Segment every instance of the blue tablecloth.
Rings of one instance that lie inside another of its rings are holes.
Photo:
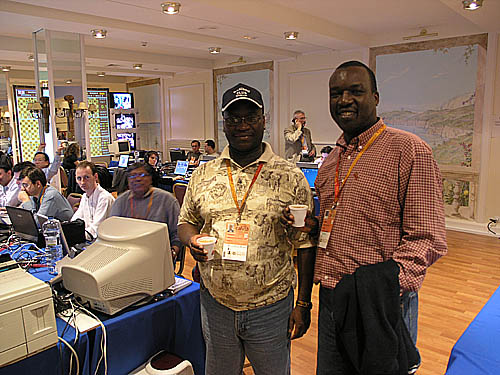
[[[483,308],[471,323],[456,343],[451,352],[446,375],[496,375],[500,374],[500,286],[492,296]]]
[[[199,284],[194,283],[172,297],[134,309],[130,309],[116,316],[107,318],[103,315],[99,315],[103,321],[106,328],[108,341],[107,346],[108,374],[124,375],[130,372],[161,350],[165,349],[187,359],[192,363],[195,374],[204,375],[205,348],[201,329],[199,291]],[[63,373],[68,374],[70,351],[61,343],[56,347],[51,348],[21,361],[0,369],[0,375],[8,374],[25,375],[35,374],[54,375],[60,375],[63,367]],[[81,372],[85,375],[92,375],[101,356],[100,343],[102,331],[100,327],[81,335],[75,347],[79,355]],[[72,343],[76,332],[70,327],[63,336],[65,340]],[[50,279],[44,268],[35,272],[36,276],[43,280]],[[63,320],[57,318],[58,335],[61,334],[66,324]],[[102,362],[98,374],[104,374],[104,367]],[[61,358],[58,352],[59,348],[63,354]]]

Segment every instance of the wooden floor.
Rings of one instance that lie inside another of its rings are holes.
[[[449,253],[429,269],[424,283],[419,295],[419,314],[418,345],[422,358],[422,365],[418,375],[433,375],[444,374],[452,347],[459,337],[500,284],[500,240],[496,238],[451,231],[447,232]],[[317,337],[318,285],[313,288],[313,304],[311,328],[304,337],[292,342],[292,375],[310,375],[315,373]],[[183,273],[184,277],[191,278],[191,270],[195,263],[190,254],[186,257],[186,265]],[[252,368],[245,368],[245,375],[253,374]]]

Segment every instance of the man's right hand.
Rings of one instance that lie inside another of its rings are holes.
[[[201,262],[205,262],[208,260],[207,256],[208,252],[203,248],[203,245],[199,244],[197,241],[199,238],[209,236],[208,234],[197,234],[193,236],[192,236],[189,241],[189,246],[191,254],[196,261]]]

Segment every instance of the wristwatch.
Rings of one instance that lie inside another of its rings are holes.
[[[296,302],[296,306],[302,307],[307,309],[311,310],[313,306],[312,302],[308,302],[300,300],[297,300]]]

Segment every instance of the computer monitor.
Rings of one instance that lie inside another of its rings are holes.
[[[129,155],[127,154],[123,154],[125,155],[120,155],[119,161],[118,163],[118,167],[122,168],[126,168],[128,167],[129,159]]]
[[[170,149],[170,160],[171,162],[175,162],[179,160],[186,160],[186,155],[185,150],[179,149]]]
[[[115,121],[116,129],[121,130],[128,129],[132,129],[136,128],[136,121],[135,114],[131,113],[122,113],[120,114],[115,114]]]
[[[114,93],[110,93],[112,105],[114,109],[130,109],[134,108],[133,95],[132,93],[120,92],[112,92]]]
[[[178,160],[176,163],[176,167],[174,171],[174,174],[182,176],[185,176],[187,172],[189,166],[189,162],[185,160]]]
[[[295,164],[299,167],[305,176],[308,182],[311,189],[315,188],[314,184],[318,173],[318,164],[306,162],[299,162]]]
[[[61,272],[64,287],[82,299],[83,303],[89,303],[92,308],[107,314],[112,315],[141,300],[165,290],[175,283],[174,271],[170,247],[168,226],[164,223],[120,217],[110,217],[101,223],[98,229],[98,236],[97,240],[69,262],[61,266]]]
[[[124,154],[128,155],[131,151],[130,142],[126,139],[118,139],[114,141],[113,142],[109,147],[110,153],[111,153],[115,155],[120,155]]]
[[[126,132],[128,133],[117,133],[116,136],[118,140],[128,140],[128,141],[130,144],[130,150],[135,150],[136,148],[136,133],[130,133]]]

